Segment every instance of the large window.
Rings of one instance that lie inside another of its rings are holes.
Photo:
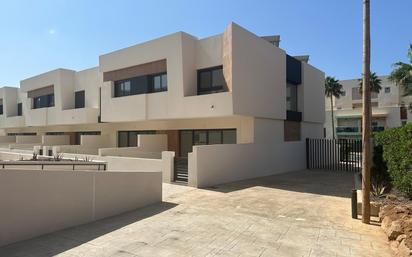
[[[290,111],[298,111],[298,90],[296,85],[293,85],[288,83],[287,86],[286,94],[287,98],[286,97],[287,110]]]
[[[220,92],[224,91],[225,83],[223,72],[223,66],[219,66],[217,67],[210,68],[199,70],[198,71],[198,94],[206,94]]]
[[[157,131],[153,131],[149,130],[150,131],[118,131],[118,147],[136,147],[137,145],[137,139],[139,134],[155,134],[156,132]]]
[[[53,107],[55,103],[54,102],[54,93],[52,94],[44,95],[36,97],[33,98],[33,109],[44,108],[49,107]]]
[[[3,105],[1,103],[0,108],[0,115],[4,114],[3,113]]]
[[[75,94],[75,106],[76,110],[78,108],[84,108],[85,106],[85,91],[83,90],[81,91],[76,91]]]
[[[22,108],[22,103],[18,103],[17,106],[17,116],[22,116],[23,113]]]
[[[141,94],[159,92],[163,91],[167,91],[167,74],[166,73],[147,75],[116,81],[114,83],[114,97],[120,97],[124,96]]]
[[[187,153],[192,152],[192,145],[202,145],[225,144],[236,144],[236,129],[210,129],[206,130],[180,130],[180,157],[187,157]]]
[[[302,83],[302,66],[301,61],[291,56],[287,55],[286,58],[286,78],[287,82],[291,84],[298,85]]]

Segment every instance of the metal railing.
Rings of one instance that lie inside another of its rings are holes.
[[[361,127],[355,127],[339,126],[340,127],[336,127],[336,132],[339,133],[357,133],[361,132]],[[384,130],[386,128],[383,126],[372,126],[372,131],[375,132],[379,132]]]
[[[105,171],[107,168],[107,163],[99,162],[91,163],[93,162],[62,162],[48,161],[44,162],[32,161],[0,161],[0,166],[3,170],[4,169],[8,166],[40,166],[43,171],[45,166],[67,166],[72,168],[72,170],[76,170],[75,168],[78,166],[92,166],[97,167],[97,170],[101,170]]]

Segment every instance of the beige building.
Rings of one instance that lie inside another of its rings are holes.
[[[389,81],[387,76],[380,76],[382,88],[379,93],[372,93],[371,97],[372,107],[372,128],[374,132],[382,131],[387,128],[399,127],[407,122],[412,122],[412,115],[408,107],[412,101],[412,97],[404,97],[400,88],[393,83]],[[341,80],[344,94],[338,99],[334,98],[334,116],[335,132],[336,138],[361,138],[362,96],[359,90],[359,79],[352,79],[350,80]],[[325,134],[327,138],[332,138],[332,131],[330,98],[325,98]]]
[[[0,123],[4,136],[15,136],[30,149],[47,136],[62,136],[67,140],[46,144],[44,150],[72,154],[83,154],[113,156],[125,156],[145,159],[162,158],[164,152],[173,152],[174,163],[164,181],[187,181],[190,186],[202,187],[242,179],[305,168],[305,137],[318,138],[323,136],[324,118],[324,73],[307,63],[307,57],[292,57],[279,47],[279,36],[261,38],[232,22],[221,34],[199,39],[182,31],[99,56],[99,66],[82,71],[59,69],[22,80],[19,89],[6,87],[0,89],[2,108]],[[143,166],[136,169],[151,168]]]

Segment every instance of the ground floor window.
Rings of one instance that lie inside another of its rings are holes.
[[[140,134],[156,134],[156,131],[150,130],[145,130],[141,131],[118,131],[118,147],[136,147],[137,145],[137,136]]]
[[[81,143],[81,136],[84,135],[101,135],[101,132],[99,131],[85,131],[81,132],[75,132],[75,145],[80,145]]]
[[[192,152],[192,147],[195,145],[202,145],[225,144],[236,144],[236,129],[210,129],[206,130],[180,130],[180,156],[187,157],[187,153]]]
[[[24,133],[7,133],[8,136],[33,136],[37,135],[36,133],[32,132],[26,132]]]
[[[44,134],[49,135],[65,135],[65,133],[63,132],[47,132]]]

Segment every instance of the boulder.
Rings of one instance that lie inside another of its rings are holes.
[[[399,245],[397,251],[398,249],[398,254],[396,255],[403,257],[408,257],[412,256],[412,252],[410,247],[404,242],[407,240],[403,240]]]

